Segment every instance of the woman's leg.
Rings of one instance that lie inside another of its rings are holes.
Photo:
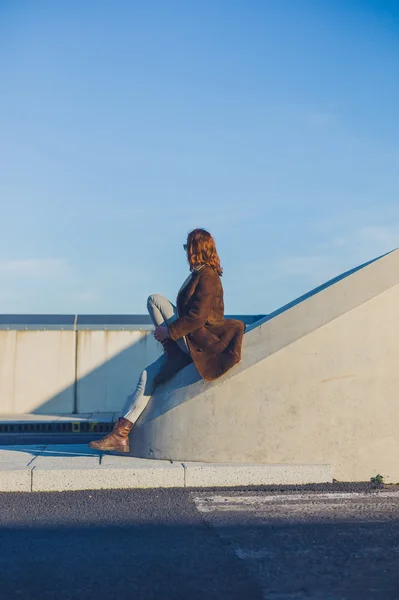
[[[123,417],[134,424],[145,409],[152,395],[155,388],[155,379],[162,369],[166,361],[165,355],[162,355],[153,363],[142,371],[135,390],[132,394],[127,397],[122,413]]]
[[[154,379],[161,371],[166,360],[166,356],[162,355],[141,373],[135,392],[127,398],[122,415],[116,423],[112,432],[103,438],[89,443],[89,447],[97,450],[106,451],[112,450],[120,452],[129,452],[129,433],[132,427],[147,406],[153,392],[155,385]]]
[[[150,316],[153,322],[156,327],[163,325],[166,326],[174,321],[178,318],[177,308],[168,300],[160,294],[154,294],[148,297],[147,308]],[[180,349],[187,354],[190,354],[186,340],[184,337],[176,341],[176,342]]]
[[[156,386],[155,380],[166,364],[166,356],[164,354],[142,372],[140,376],[134,393],[128,396],[122,413],[123,417],[134,424],[145,409],[151,397]],[[162,296],[158,294],[153,294],[148,299],[147,303],[148,311],[155,326],[167,325],[177,319],[177,309],[172,303]],[[186,355],[190,353],[185,339],[181,339],[176,342]]]
[[[156,379],[162,372],[165,377],[165,366],[168,362],[165,353],[153,363],[142,371],[134,393],[127,397],[124,408],[122,412],[123,417],[119,418],[115,426],[113,431],[101,440],[90,442],[89,447],[100,450],[117,450],[123,452],[129,452],[129,444],[128,435],[132,425],[136,422],[147,406],[149,401],[156,386]],[[155,294],[148,298],[148,310],[153,322],[155,326],[166,325],[178,318],[176,307],[161,295]],[[184,353],[190,355],[189,348],[184,338],[176,342]],[[185,361],[190,361],[189,357],[185,357]]]

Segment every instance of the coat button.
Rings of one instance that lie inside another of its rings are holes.
[[[202,349],[200,348],[195,349],[198,351],[196,352],[202,352]]]

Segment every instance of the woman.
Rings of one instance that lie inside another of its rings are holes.
[[[242,341],[245,326],[243,322],[224,318],[223,288],[221,282],[222,270],[214,239],[208,232],[202,229],[196,229],[188,234],[187,243],[183,246],[186,251],[191,273],[179,290],[176,307],[165,298],[157,294],[149,297],[147,307],[155,327],[154,336],[163,345],[164,353],[160,358],[142,372],[136,390],[128,399],[123,415],[116,423],[112,432],[102,440],[90,442],[89,447],[100,450],[129,451],[129,433],[132,427],[146,407],[156,386],[171,378],[174,374],[193,361],[202,378],[207,381],[215,380],[240,361]]]

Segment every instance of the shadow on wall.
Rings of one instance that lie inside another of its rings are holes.
[[[103,332],[79,332],[79,347],[78,358],[76,362],[75,375],[73,383],[30,411],[34,414],[66,414],[75,412],[81,414],[96,412],[119,412],[123,407],[127,396],[133,392],[142,370],[158,358],[162,352],[160,345],[155,341],[151,334],[142,335],[118,352],[94,368],[90,369],[90,365],[96,361],[96,351],[99,345],[106,345],[105,339],[115,333],[121,335],[121,332]],[[94,335],[101,336],[100,342],[97,338],[94,350],[87,338]],[[31,384],[36,386],[36,381],[32,380]]]
[[[142,370],[156,361],[163,352],[162,347],[149,332],[136,330],[128,331],[37,331],[2,330],[0,334],[0,412],[5,415],[38,414],[54,415],[120,412],[124,407],[127,396],[133,392]],[[192,383],[202,380],[193,365],[189,365],[189,379]],[[173,379],[174,388],[186,387],[187,382],[179,376]]]
[[[162,353],[162,347],[147,328],[134,328],[130,322],[119,327],[106,329],[103,323],[88,323],[88,327],[80,328],[66,321],[64,316],[53,318],[51,322],[46,322],[47,316],[40,315],[41,324],[37,315],[32,323],[24,316],[0,315],[0,411],[3,415],[40,414],[80,414],[96,412],[117,412],[122,409],[127,396],[132,393],[142,370],[156,360]],[[260,319],[263,315],[238,317],[251,323]],[[198,375],[194,367],[189,380],[195,380]],[[176,387],[184,385],[175,379]]]
[[[134,345],[132,345],[80,378],[73,384],[67,387],[57,394],[31,411],[32,414],[62,414],[59,406],[72,407],[71,410],[64,410],[64,414],[74,413],[79,414],[109,412],[122,412],[128,395],[134,391],[142,370],[152,362],[148,361],[139,368]],[[190,364],[185,370],[176,374],[173,379],[173,390],[187,387],[187,380],[192,384],[201,382],[205,385],[194,364]],[[214,381],[206,385],[215,385]],[[185,376],[189,371],[189,377]]]

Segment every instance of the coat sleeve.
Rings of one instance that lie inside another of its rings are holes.
[[[193,295],[189,302],[189,308],[186,314],[180,317],[168,326],[170,336],[173,341],[181,338],[196,330],[205,324],[212,309],[217,294],[218,288],[217,283],[220,276],[212,269],[206,269],[200,276],[199,282]]]

